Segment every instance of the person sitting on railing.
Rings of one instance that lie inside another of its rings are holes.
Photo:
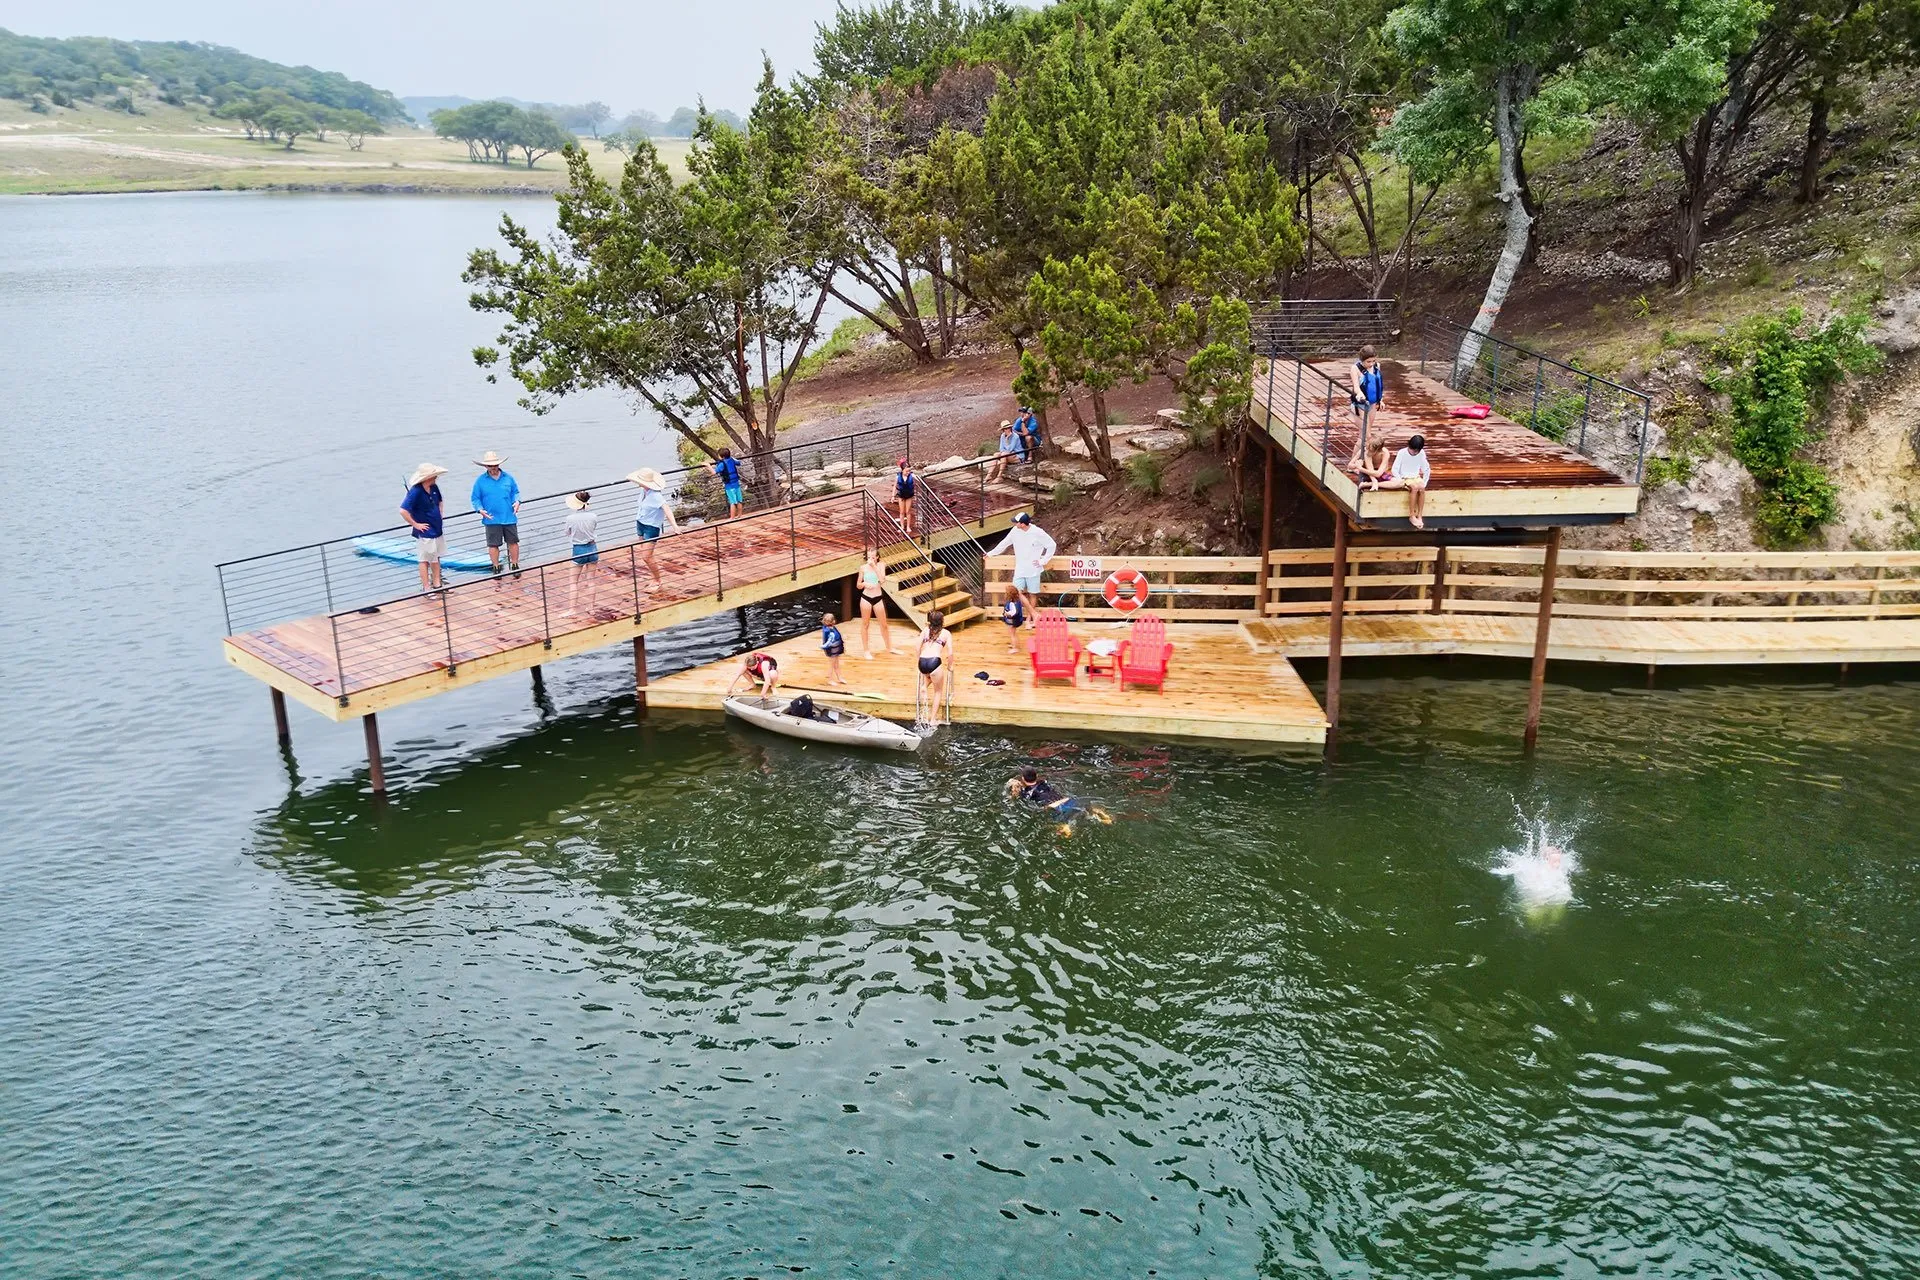
[[[415,541],[422,592],[431,592],[445,588],[442,564],[445,544],[442,511],[442,494],[437,485],[437,477],[447,473],[447,469],[431,463],[421,463],[408,479],[408,488],[400,508],[403,518],[410,527]]]
[[[985,478],[988,482],[999,480],[1004,473],[1009,461],[1023,452],[1018,437],[1010,420],[1002,420],[997,442],[995,458],[988,466],[985,473]]]
[[[728,518],[741,515],[744,505],[744,494],[740,464],[733,457],[729,448],[722,447],[716,460],[705,468],[721,480],[728,506]]]
[[[1424,435],[1415,433],[1406,446],[1395,453],[1391,475],[1376,486],[1380,488],[1407,488],[1410,492],[1409,512],[1411,525],[1417,529],[1424,529],[1424,493],[1431,481],[1431,464],[1426,454]]]
[[[1364,463],[1372,413],[1382,402],[1384,391],[1384,376],[1372,345],[1363,345],[1359,350],[1357,359],[1349,372],[1351,408],[1359,424],[1347,470],[1359,471]]]

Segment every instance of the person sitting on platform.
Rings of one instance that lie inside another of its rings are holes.
[[[1023,464],[1032,463],[1039,456],[1041,447],[1041,436],[1037,416],[1030,407],[1021,406],[1014,424],[1016,435],[1019,442],[1021,460]]]
[[[1424,529],[1424,493],[1431,481],[1431,464],[1426,454],[1424,435],[1414,434],[1405,447],[1395,453],[1390,476],[1378,484],[1380,488],[1407,488],[1410,492],[1409,512],[1411,525],[1417,529]]]
[[[985,478],[989,482],[999,480],[1004,473],[1009,461],[1023,453],[1011,420],[1003,420],[998,436],[994,460],[988,465]]]
[[[1391,476],[1393,453],[1383,436],[1377,435],[1371,439],[1367,456],[1363,457],[1360,466],[1355,469],[1357,483],[1368,483],[1371,488],[1376,489]]]
[[[1351,409],[1360,423],[1347,469],[1355,472],[1361,468],[1365,446],[1370,440],[1371,416],[1382,402],[1384,391],[1384,376],[1372,345],[1363,345],[1349,373]]]
[[[1071,835],[1073,819],[1084,814],[1103,824],[1111,824],[1113,818],[1104,809],[1062,792],[1040,776],[1036,768],[1030,765],[1022,768],[1019,774],[1009,780],[1008,791],[1015,798],[1029,801],[1047,809],[1052,816],[1059,820],[1059,834]]]
[[[772,655],[759,651],[755,651],[745,656],[741,672],[737,674],[727,691],[728,696],[732,695],[744,679],[757,683],[759,695],[770,698],[778,686],[780,680],[778,662]]]

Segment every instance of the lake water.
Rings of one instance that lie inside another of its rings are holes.
[[[693,715],[635,718],[619,652],[551,666],[544,703],[513,678],[383,716],[393,800],[371,802],[357,729],[295,711],[292,755],[276,750],[265,691],[220,663],[216,560],[386,522],[398,475],[424,456],[455,467],[493,446],[538,490],[665,461],[669,446],[610,397],[531,419],[472,369],[465,350],[490,335],[456,279],[463,251],[487,237],[501,202],[303,196],[176,196],[0,201],[0,398],[11,430],[0,810],[0,1272],[8,1276],[655,1276],[1887,1276],[1920,1272],[1920,688],[1903,672],[1841,688],[1824,672],[1704,676],[1652,691],[1589,673],[1551,684],[1541,752],[1521,758],[1522,668],[1465,663],[1355,667],[1338,765],[1308,755],[958,730],[914,762],[833,754]],[[1017,765],[1031,760],[1119,816],[1065,839],[997,794]],[[721,617],[653,645],[656,665],[686,664],[802,625],[805,603]],[[1548,841],[1569,850],[1557,880],[1526,863]]]

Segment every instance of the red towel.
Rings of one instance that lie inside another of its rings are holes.
[[[1449,411],[1451,416],[1462,418],[1481,419],[1488,417],[1491,411],[1490,406],[1486,404],[1467,404],[1452,407]]]

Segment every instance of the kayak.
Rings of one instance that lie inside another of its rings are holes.
[[[780,697],[729,696],[722,701],[726,713],[763,728],[804,740],[842,745],[914,751],[922,744],[920,736],[908,728],[891,721],[843,708],[815,704],[819,719],[798,718],[785,713],[790,700]]]
[[[352,539],[352,546],[357,554],[398,563],[418,564],[416,540],[409,536],[389,537],[364,536]],[[492,566],[487,556],[445,556],[442,562],[443,569],[455,571],[488,571]]]

